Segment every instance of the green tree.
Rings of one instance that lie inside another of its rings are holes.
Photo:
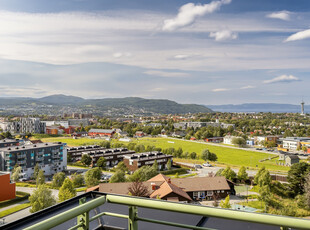
[[[248,174],[247,174],[245,166],[243,166],[239,169],[238,174],[238,178],[241,182],[245,183],[246,180],[248,180]]]
[[[133,182],[136,181],[146,181],[155,176],[158,174],[158,171],[153,168],[154,167],[147,166],[143,166],[137,170],[129,177],[129,181]]]
[[[76,173],[71,176],[74,187],[80,187],[84,185],[84,176],[82,174],[78,174]]]
[[[168,160],[167,165],[167,169],[170,170],[172,166],[171,160]]]
[[[196,159],[197,155],[196,152],[191,152],[190,155],[191,160],[192,159]]]
[[[99,146],[106,148],[111,148],[111,143],[108,141],[104,141],[98,144],[101,145]]]
[[[38,163],[37,163],[34,168],[33,179],[36,180],[39,172],[40,170]]]
[[[120,162],[119,162],[115,168],[115,171],[121,170],[125,172],[129,171],[128,170],[128,169],[124,162],[122,161]]]
[[[222,171],[221,176],[225,176],[226,178],[227,179],[232,180],[237,177],[236,173],[228,166]]]
[[[259,170],[256,174],[254,178],[254,183],[257,184],[259,183],[259,179],[260,177],[266,170],[265,166],[263,166],[263,167],[259,169]]]
[[[157,171],[158,171],[158,165],[157,160],[155,160],[152,166],[153,169]]]
[[[292,191],[294,196],[298,195],[299,194],[303,194],[304,192],[305,185],[306,181],[306,178],[310,170],[310,165],[304,162],[299,162],[301,163],[294,164],[292,165],[290,170],[288,171],[288,175],[287,180]]]
[[[39,185],[38,187],[29,198],[29,199],[31,206],[30,212],[33,213],[51,206],[56,204],[56,199],[52,195],[52,191],[49,189],[44,185]]]
[[[39,170],[39,171],[36,181],[36,185],[38,186],[44,184],[45,184],[45,180],[44,171],[43,170]]]
[[[92,158],[87,154],[83,154],[81,159],[81,163],[87,166],[89,166],[92,162]]]
[[[106,167],[106,159],[104,157],[100,157],[97,161],[97,167],[99,167],[103,169]]]
[[[230,201],[230,199],[229,195],[225,198],[224,202],[223,199],[220,203],[220,207],[222,208],[226,208],[227,209],[231,208]]]
[[[201,155],[201,159],[202,159],[206,161],[206,160],[215,161],[217,160],[217,158],[216,154],[212,153],[207,149],[206,149],[202,151]]]
[[[58,197],[60,202],[64,201],[68,199],[72,198],[76,196],[76,190],[74,188],[72,181],[68,178],[66,178],[63,183],[59,191]]]
[[[85,182],[88,187],[92,187],[93,186],[98,185],[101,178],[102,173],[100,169],[97,167],[92,169],[91,169],[86,172],[85,177]]]
[[[306,178],[305,191],[305,201],[307,202],[305,202],[308,209],[310,209],[310,172]]]
[[[66,176],[64,172],[59,172],[55,174],[54,174],[52,182],[52,187],[57,188],[61,187],[66,177]]]
[[[244,147],[246,143],[246,140],[244,138],[238,137],[236,137],[232,139],[232,144],[236,145],[240,147]]]
[[[126,181],[125,172],[122,170],[117,170],[110,179],[109,181],[110,183],[114,183],[125,182]]]
[[[20,175],[22,168],[19,166],[15,168],[14,169],[12,172],[12,179],[14,182],[18,182],[20,177]]]

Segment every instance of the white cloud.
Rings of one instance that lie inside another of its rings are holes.
[[[218,88],[216,89],[211,90],[214,92],[221,92],[228,91],[231,89],[223,88]]]
[[[220,30],[222,31],[212,32],[211,32],[209,36],[212,38],[215,38],[215,41],[221,41],[228,40],[237,39],[238,36],[237,33],[235,33],[229,30]]]
[[[133,55],[131,53],[127,52],[123,53],[119,52],[117,52],[113,54],[113,57],[116,58],[126,57],[130,57]]]
[[[174,59],[183,60],[189,58],[189,55],[185,55],[181,54],[180,55],[176,55],[175,54]]]
[[[267,84],[281,82],[287,82],[300,81],[299,78],[296,77],[292,75],[283,75],[276,77],[272,79],[263,81],[263,83]]]
[[[219,1],[212,1],[211,3],[207,4],[200,5],[200,4],[195,5],[194,3],[188,3],[180,7],[178,15],[174,18],[165,20],[162,29],[164,31],[173,31],[180,28],[190,25],[195,22],[196,18],[203,15],[212,13],[220,9],[221,5],[228,4],[232,1],[230,0],[221,0]]]
[[[149,71],[145,71],[144,73],[150,75],[164,77],[188,77],[189,75],[188,73],[178,72],[169,72],[154,70],[147,70]]]
[[[157,87],[159,88],[153,88],[148,91],[153,92],[159,92],[167,90],[164,88]]]
[[[241,89],[252,89],[257,87],[254,86],[249,85],[245,86],[240,88]]]
[[[277,12],[274,12],[266,15],[266,17],[271,18],[279,19],[287,21],[291,20],[290,19],[290,14],[292,14],[288,11],[281,11]]]
[[[292,41],[301,40],[305,39],[310,38],[310,29],[302,31],[301,31],[294,34],[288,37],[284,42]]]

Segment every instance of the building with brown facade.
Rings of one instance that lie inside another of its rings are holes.
[[[0,192],[0,202],[3,201],[13,199],[16,197],[15,191],[16,187],[15,188],[15,183],[11,183],[10,180],[10,173],[4,172],[0,172],[0,183],[1,187]]]

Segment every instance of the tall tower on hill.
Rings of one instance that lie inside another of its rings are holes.
[[[304,112],[304,104],[305,104],[303,100],[302,99],[301,106],[301,115],[305,115]]]

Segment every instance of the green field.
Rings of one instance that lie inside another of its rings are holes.
[[[168,148],[174,147],[176,149],[180,147],[183,149],[183,152],[196,152],[199,156],[204,149],[208,149],[212,152],[216,154],[218,158],[217,164],[229,165],[233,167],[237,167],[244,166],[248,167],[252,169],[258,169],[263,166],[272,171],[288,171],[289,167],[282,166],[276,165],[276,159],[260,162],[258,161],[266,158],[275,156],[272,154],[264,153],[239,149],[235,148],[231,148],[213,145],[201,142],[193,142],[189,141],[170,138],[161,138],[147,138],[133,139],[133,142],[147,146],[148,145],[159,147],[163,149]],[[102,142],[104,140],[83,138],[79,139],[63,138],[45,138],[41,140],[44,142],[53,142],[60,141],[66,143],[70,146],[88,145]],[[117,140],[113,140],[114,143]]]
[[[41,141],[46,142],[62,142],[67,143],[68,146],[77,146],[90,145],[94,145],[104,141],[105,140],[99,139],[94,139],[84,138],[76,139],[65,137],[53,137],[51,138],[42,138]]]

